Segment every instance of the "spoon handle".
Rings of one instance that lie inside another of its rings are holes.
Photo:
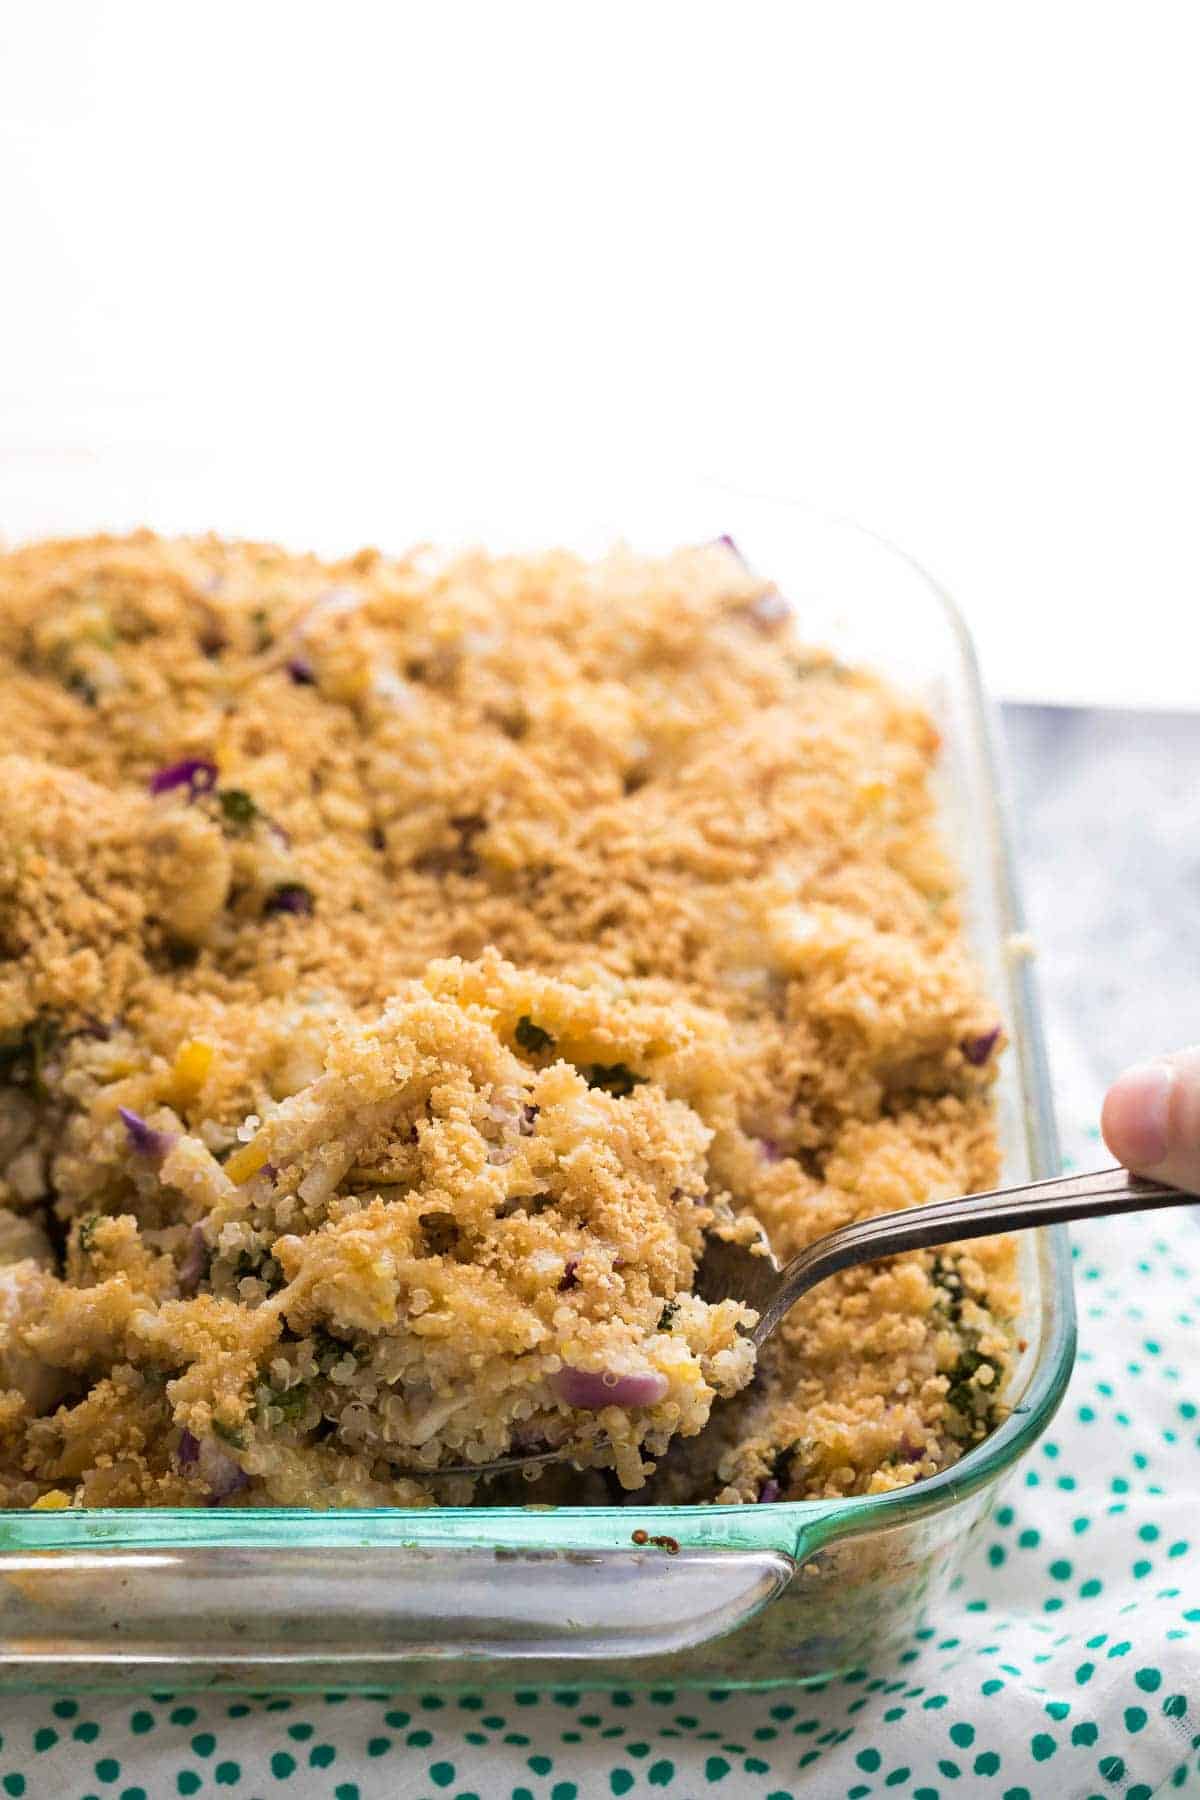
[[[982,1236],[1107,1215],[1200,1203],[1194,1194],[1113,1167],[929,1204],[856,1222],[826,1235],[802,1251],[784,1268],[772,1298],[762,1312],[752,1337],[760,1345],[792,1306],[813,1285],[840,1270],[895,1254]]]

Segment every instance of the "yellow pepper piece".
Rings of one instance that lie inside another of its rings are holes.
[[[225,1171],[236,1185],[242,1185],[267,1164],[268,1158],[267,1150],[253,1143],[244,1146],[230,1156],[224,1165]]]
[[[61,1510],[68,1509],[71,1504],[71,1497],[64,1491],[55,1489],[47,1492],[32,1503],[30,1510]]]
[[[102,1079],[111,1082],[123,1079],[139,1071],[142,1065],[132,1058],[119,1057],[114,1059],[107,1064]]]
[[[170,1081],[170,1098],[175,1106],[185,1106],[197,1096],[208,1076],[214,1056],[213,1046],[201,1040],[191,1040],[181,1046],[174,1059]]]
[[[889,791],[888,783],[880,779],[872,779],[859,784],[857,792],[865,807],[878,808],[887,799]]]

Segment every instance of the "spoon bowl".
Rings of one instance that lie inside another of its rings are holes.
[[[816,1285],[839,1271],[913,1250],[937,1247],[965,1240],[1093,1217],[1197,1203],[1194,1194],[1113,1167],[926,1204],[852,1223],[820,1237],[781,1268],[763,1232],[745,1241],[711,1235],[696,1271],[693,1291],[706,1302],[738,1301],[759,1315],[749,1335],[759,1350],[795,1304]],[[426,1480],[431,1475],[490,1475],[573,1458],[569,1449],[518,1454],[479,1465],[457,1465],[419,1472]]]

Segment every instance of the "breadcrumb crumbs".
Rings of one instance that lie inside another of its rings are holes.
[[[757,1219],[782,1258],[840,1223],[996,1182],[998,1163],[990,1089],[1003,1039],[964,948],[954,866],[939,838],[929,782],[939,737],[927,715],[879,681],[799,642],[785,601],[721,542],[657,559],[360,554],[335,564],[257,544],[138,535],[37,543],[0,556],[0,1065],[0,1505],[37,1507],[217,1504],[351,1506],[607,1500],[649,1482],[654,1499],[748,1501],[885,1491],[946,1467],[1000,1418],[1017,1296],[1010,1241],[907,1255],[829,1280],[800,1303],[754,1367],[744,1308],[704,1303],[691,1289],[706,1235]],[[572,1459],[498,1482],[469,1473],[494,1457],[562,1450]]]

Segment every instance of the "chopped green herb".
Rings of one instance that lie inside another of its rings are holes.
[[[18,1032],[0,1035],[0,1084],[28,1086],[39,1099],[45,1098],[45,1086],[42,1078],[45,1059],[59,1037],[59,1020],[46,1013],[28,1022]]]
[[[988,1398],[987,1394],[973,1382],[972,1378],[989,1360],[974,1349],[964,1349],[950,1373],[950,1383],[946,1395],[946,1402],[968,1420],[973,1419],[978,1411],[981,1403]]]
[[[220,792],[218,797],[223,815],[228,822],[239,827],[245,827],[251,824],[259,814],[259,808],[251,796],[242,789],[228,789]]]
[[[98,699],[98,692],[92,683],[79,671],[73,670],[65,676],[65,685],[68,690],[75,694],[87,705],[94,708]]]
[[[612,1065],[592,1064],[582,1070],[590,1086],[603,1089],[615,1097],[626,1097],[631,1094],[636,1086],[645,1084],[648,1078],[637,1074],[623,1062]]]
[[[296,1423],[304,1414],[307,1409],[309,1396],[309,1389],[307,1384],[302,1383],[287,1389],[266,1389],[261,1392],[262,1406],[278,1410],[282,1416],[282,1423],[289,1425]]]
[[[232,1425],[214,1416],[212,1423],[212,1428],[215,1435],[233,1447],[241,1449],[246,1447],[246,1436],[244,1430],[238,1426]]]
[[[792,665],[797,676],[802,679],[823,676],[836,681],[846,681],[852,678],[853,671],[833,657],[817,653],[811,656],[796,658]]]
[[[280,1264],[271,1257],[267,1257],[260,1266],[258,1275],[269,1295],[281,1290],[286,1284]]]
[[[258,608],[251,612],[250,619],[255,628],[255,652],[260,653],[264,652],[271,647],[274,641],[273,636],[268,627],[268,615],[266,609]]]
[[[943,1255],[934,1258],[931,1272],[934,1285],[939,1291],[939,1306],[949,1320],[956,1324],[960,1321],[965,1297],[961,1277],[954,1263]]]
[[[430,1254],[441,1256],[450,1254],[458,1240],[459,1232],[457,1221],[452,1213],[442,1210],[433,1210],[419,1215],[418,1221]]]
[[[349,1355],[357,1360],[358,1354],[356,1347],[337,1338],[325,1331],[318,1328],[311,1333],[314,1359],[322,1373],[327,1373],[329,1369]]]
[[[680,1309],[678,1300],[672,1299],[665,1304],[659,1318],[657,1327],[658,1331],[663,1332],[670,1330],[674,1320]]]
[[[784,1447],[776,1454],[771,1470],[772,1477],[778,1481],[783,1489],[792,1485],[795,1474],[795,1465],[797,1461],[803,1462],[812,1449],[810,1440],[799,1439]]]
[[[523,1015],[518,1021],[514,1033],[516,1043],[531,1054],[536,1055],[553,1049],[556,1041],[552,1034],[533,1022],[529,1015]]]
[[[83,1254],[88,1255],[92,1252],[95,1230],[104,1215],[97,1213],[86,1216],[80,1222],[77,1229],[77,1242],[79,1250]]]

